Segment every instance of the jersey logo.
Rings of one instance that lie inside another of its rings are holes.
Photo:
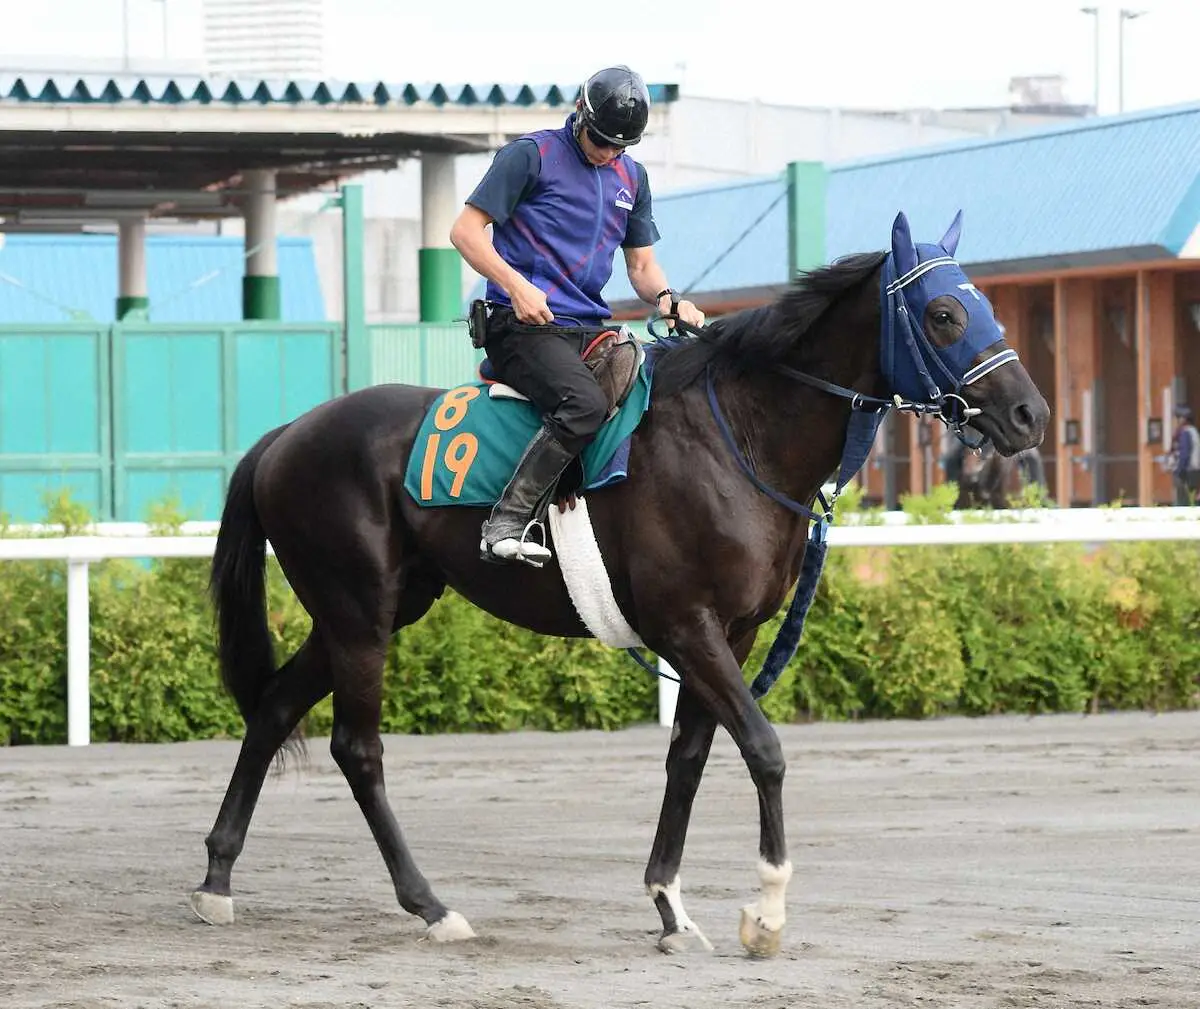
[[[632,195],[627,188],[621,187],[616,194],[614,202],[617,207],[627,210],[633,210]]]

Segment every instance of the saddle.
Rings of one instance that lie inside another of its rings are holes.
[[[645,356],[644,348],[627,326],[622,325],[619,330],[605,330],[590,343],[582,355],[583,360],[606,395],[609,407],[608,420],[614,416],[625,401],[632,389]]]
[[[596,333],[582,352],[581,358],[590,370],[606,397],[608,405],[606,420],[612,419],[625,402],[634,386],[645,357],[645,349],[625,324],[618,329],[589,330]],[[528,400],[522,393],[498,380],[489,360],[485,358],[479,366],[479,376],[489,387],[489,397]]]

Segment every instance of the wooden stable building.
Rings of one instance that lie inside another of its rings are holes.
[[[1063,507],[1118,502],[1144,505],[1172,503],[1172,482],[1164,464],[1177,403],[1200,407],[1200,107],[1199,103],[1120,116],[1091,118],[1066,126],[828,166],[794,165],[776,177],[656,197],[655,212],[664,237],[658,251],[670,278],[712,315],[769,301],[797,270],[853,252],[887,248],[895,213],[904,210],[919,241],[937,241],[959,208],[965,212],[958,259],[989,299],[1013,346],[1052,407],[1053,422],[1041,451],[1050,496]],[[941,424],[891,416],[862,475],[868,497],[893,505],[906,492],[922,493],[943,480]],[[642,316],[624,277],[616,274],[606,293],[616,315]]]

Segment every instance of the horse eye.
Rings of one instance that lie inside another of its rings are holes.
[[[938,325],[946,325],[953,321],[949,312],[945,311],[941,311],[936,314],[934,320]]]

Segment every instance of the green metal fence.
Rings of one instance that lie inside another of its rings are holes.
[[[88,324],[7,326],[0,328],[0,512],[39,518],[43,515],[42,495],[66,488],[73,498],[104,517],[111,515],[112,497],[110,385],[110,346],[108,327]]]
[[[412,324],[372,325],[368,327],[371,359],[371,384],[379,384],[395,382],[439,388],[448,387],[475,380],[483,352],[472,347],[465,322]]]
[[[483,354],[471,346],[464,323],[370,325],[351,340],[339,323],[285,324],[267,322],[205,325],[139,323],[0,326],[0,512],[15,522],[42,521],[46,515],[45,497],[65,488],[99,520],[140,521],[151,504],[174,496],[190,519],[218,519],[229,477],[238,459],[263,433],[354,387],[395,382],[443,389],[474,380]]]
[[[115,325],[0,326],[0,511],[18,523],[45,518],[45,496],[64,488],[100,520],[141,520],[150,504],[174,495],[191,518],[218,518],[228,477],[241,454],[263,433],[345,390],[345,349],[339,324],[288,325],[273,323],[199,326],[128,323]]]
[[[157,326],[151,324],[112,326],[113,515],[116,520],[140,520],[151,502],[175,495],[198,518],[217,518],[229,476],[241,455],[264,433],[342,392],[345,387],[341,328],[335,324],[283,325],[276,323],[242,323],[226,326]]]

